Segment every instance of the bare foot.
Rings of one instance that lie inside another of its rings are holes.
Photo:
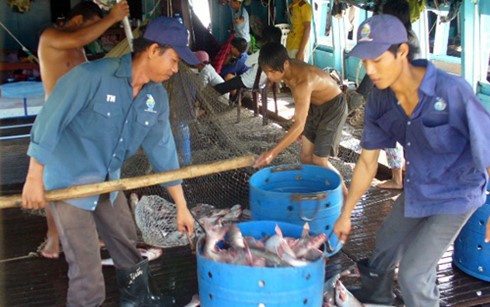
[[[400,183],[396,183],[395,181],[391,180],[385,180],[375,186],[381,189],[394,189],[401,190],[403,189],[403,185]]]
[[[51,259],[55,259],[59,258],[60,250],[60,246],[59,237],[57,236],[52,236],[52,235],[47,237],[45,241],[42,243],[40,247],[39,246],[41,256],[45,258]]]

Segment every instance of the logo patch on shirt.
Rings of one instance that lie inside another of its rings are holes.
[[[115,95],[111,95],[107,94],[106,97],[106,101],[110,103],[115,103],[116,101],[116,97]]]
[[[146,94],[147,98],[146,103],[147,107],[148,108],[144,110],[147,112],[157,113],[156,112],[154,109],[155,105],[155,101],[152,95],[150,94]]]
[[[365,24],[361,30],[359,42],[364,41],[370,41],[374,40],[370,37],[371,32],[371,29],[369,24]]]
[[[447,104],[443,99],[438,97],[437,99],[436,97],[436,102],[434,104],[434,109],[438,111],[442,111],[446,109],[447,105]]]

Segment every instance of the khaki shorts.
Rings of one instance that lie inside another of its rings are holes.
[[[338,153],[338,148],[340,141],[344,124],[347,116],[347,104],[345,94],[341,93],[330,101],[318,106],[312,104],[310,107],[306,124],[302,135],[314,144],[314,155],[321,157],[336,156]]]

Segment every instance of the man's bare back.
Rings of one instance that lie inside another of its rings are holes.
[[[40,59],[41,76],[45,90],[46,98],[51,93],[58,79],[63,75],[74,67],[82,63],[87,61],[84,48],[59,49],[51,47],[48,41],[49,41],[61,31],[50,27],[42,33],[40,40],[38,52]]]
[[[283,80],[291,91],[296,103],[301,102],[306,96],[310,96],[310,103],[316,105],[322,105],[339,95],[341,91],[336,81],[326,72],[316,67],[295,59],[290,59],[289,73],[284,75]]]
[[[38,51],[38,55],[40,60],[41,76],[45,90],[46,98],[51,93],[58,79],[63,75],[74,67],[82,63],[87,61],[84,49],[84,46],[94,41],[116,22],[120,21],[129,14],[129,7],[126,1],[122,1],[115,5],[108,15],[101,19],[97,15],[84,20],[82,15],[73,16],[62,28],[48,28],[44,30],[40,37]]]

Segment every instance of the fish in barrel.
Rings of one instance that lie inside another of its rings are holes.
[[[321,257],[326,257],[320,248],[324,245],[327,237],[324,233],[313,235],[309,235],[309,227],[307,223],[304,226],[301,238],[296,238],[284,237],[280,227],[276,225],[274,235],[256,239],[250,236],[243,236],[238,226],[234,224],[226,225],[212,224],[210,220],[205,220],[203,224],[206,235],[202,255],[207,258],[219,262],[243,265],[263,267],[300,267],[305,266]]]

